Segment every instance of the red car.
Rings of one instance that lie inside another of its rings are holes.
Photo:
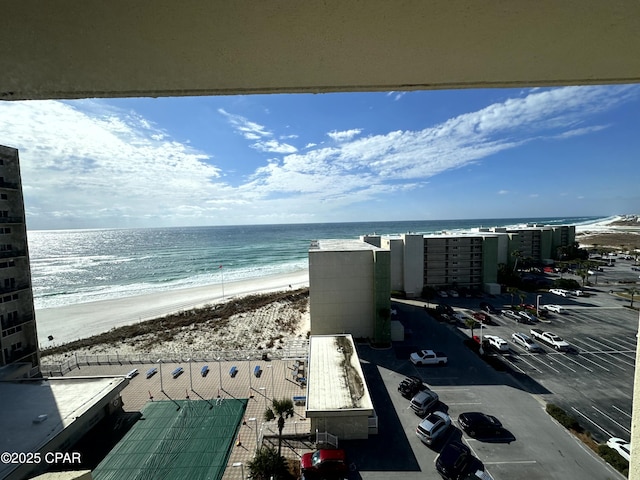
[[[316,451],[304,454],[301,458],[301,471],[310,478],[316,474],[321,477],[328,475],[333,476],[347,475],[349,470],[346,461],[345,451],[341,449],[321,449]]]

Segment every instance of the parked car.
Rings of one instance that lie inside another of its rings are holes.
[[[568,295],[568,291],[563,289],[561,289],[551,288],[553,289],[549,289],[549,293],[550,293],[564,297],[567,297]]]
[[[542,305],[541,304],[540,309],[560,314],[565,312],[565,310],[562,306],[553,304],[548,304],[546,305]]]
[[[448,296],[447,292],[443,290],[441,290],[437,292],[438,296],[440,296],[442,298],[447,298]]]
[[[451,441],[442,450],[434,462],[437,470],[444,479],[449,480],[460,480],[470,469],[471,463],[474,458],[470,451],[469,447],[457,441]]]
[[[416,429],[416,434],[424,444],[431,446],[448,430],[451,425],[451,420],[450,416],[443,412],[439,411],[434,411],[426,416],[424,420],[420,422]]]
[[[418,415],[422,417],[426,415],[439,401],[438,395],[434,392],[430,390],[424,390],[417,393],[412,399],[410,404],[410,408]]]
[[[521,318],[520,322],[524,323],[528,323],[532,324],[536,322],[536,317],[528,312],[523,310],[522,310],[517,312],[517,313]]]
[[[502,310],[502,315],[506,317],[516,321],[516,322],[520,323],[522,319],[518,313],[512,310]]]
[[[501,313],[501,309],[498,308],[486,302],[481,302],[480,305],[480,309],[488,313],[495,314],[497,314],[496,315]]]
[[[484,335],[483,340],[487,341],[490,347],[497,351],[501,353],[505,353],[509,351],[509,347],[507,342],[499,336],[491,335]]]
[[[455,290],[450,290],[446,293],[448,293],[448,295],[454,298],[460,297],[457,291]]]
[[[607,446],[615,450],[624,458],[628,461],[630,461],[631,444],[623,439],[615,437],[611,437],[607,442]]]
[[[400,382],[398,386],[398,392],[400,392],[403,397],[407,398],[411,398],[417,393],[428,388],[423,382],[421,378],[414,376],[409,376]]]
[[[544,350],[527,335],[519,332],[512,333],[512,341],[525,349],[530,352],[541,352]]]
[[[466,412],[460,414],[458,418],[458,423],[463,431],[473,437],[477,436],[482,437],[490,435],[499,435],[504,431],[501,422],[496,417],[479,412]]]
[[[444,365],[447,363],[448,359],[445,353],[441,352],[437,352],[432,350],[421,350],[417,352],[413,352],[410,356],[410,360],[413,364],[418,366],[427,365]]]
[[[304,474],[310,474],[317,475],[321,477],[332,476],[347,476],[349,469],[346,460],[345,450],[340,449],[320,449],[313,452],[305,453],[301,458],[301,469]]]

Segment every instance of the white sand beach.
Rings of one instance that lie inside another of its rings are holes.
[[[114,328],[164,316],[169,314],[217,303],[241,296],[257,293],[263,293],[308,287],[309,283],[309,273],[306,269],[294,273],[269,276],[243,281],[224,283],[224,297],[221,284],[167,291],[158,293],[51,308],[36,310],[36,314],[39,342],[42,347],[57,345],[109,331]],[[52,341],[48,340],[49,335],[53,337]]]

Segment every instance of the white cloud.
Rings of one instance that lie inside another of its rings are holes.
[[[251,145],[251,147],[263,152],[282,153],[284,154],[289,153],[293,153],[297,152],[297,148],[291,145],[285,143],[281,143],[275,140],[268,140],[266,141],[257,142]]]
[[[276,135],[263,125],[222,109],[217,110],[247,142],[247,148],[272,154],[237,186],[221,180],[228,173],[213,164],[213,156],[173,139],[171,134],[134,113],[121,111],[103,101],[61,102],[0,102],[0,125],[4,144],[19,148],[28,219],[43,228],[65,228],[83,220],[85,226],[113,226],[130,220],[134,226],[145,220],[151,225],[176,224],[242,223],[260,219],[313,219],[328,211],[339,212],[357,203],[383,199],[393,194],[423,188],[430,178],[443,172],[487,161],[490,156],[544,138],[559,140],[600,131],[608,126],[589,124],[590,115],[616,105],[638,92],[631,87],[572,87],[536,91],[451,118],[438,124],[415,130],[395,130],[363,137],[361,128],[342,131],[334,130],[326,134],[334,141],[326,143],[308,141],[302,151],[284,141],[297,135]],[[498,195],[509,195],[509,190],[499,190]]]
[[[362,129],[352,129],[344,131],[331,131],[326,134],[336,142],[342,142],[350,140],[354,137],[358,135],[362,132]]]

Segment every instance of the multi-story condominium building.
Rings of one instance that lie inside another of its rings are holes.
[[[480,228],[479,231],[501,234],[508,237],[508,246],[505,257],[501,258],[499,263],[503,263],[513,266],[518,258],[529,259],[535,263],[544,263],[558,258],[558,248],[572,245],[575,241],[575,225],[562,225],[554,226],[529,224],[523,227],[511,228],[502,227]]]
[[[357,240],[317,240],[312,242],[309,251],[309,275],[310,289],[311,335],[324,335],[349,333],[356,338],[370,338],[377,342],[388,342],[390,338],[390,292],[389,271],[390,263],[388,250]]]
[[[24,366],[24,373],[33,376],[39,374],[39,355],[27,241],[24,205],[19,164],[18,150],[0,145],[0,323],[1,327],[0,344],[0,366],[12,364]]]
[[[391,290],[404,291],[408,297],[420,296],[425,287],[436,288],[457,287],[472,290],[480,290],[491,293],[498,293],[497,276],[501,264],[513,267],[518,258],[525,259],[538,263],[549,262],[556,258],[560,247],[571,245],[575,242],[575,226],[526,225],[522,227],[513,228],[499,227],[478,229],[477,233],[445,233],[438,235],[405,234],[394,236],[367,235],[361,237],[361,241],[390,251],[390,264]]]

